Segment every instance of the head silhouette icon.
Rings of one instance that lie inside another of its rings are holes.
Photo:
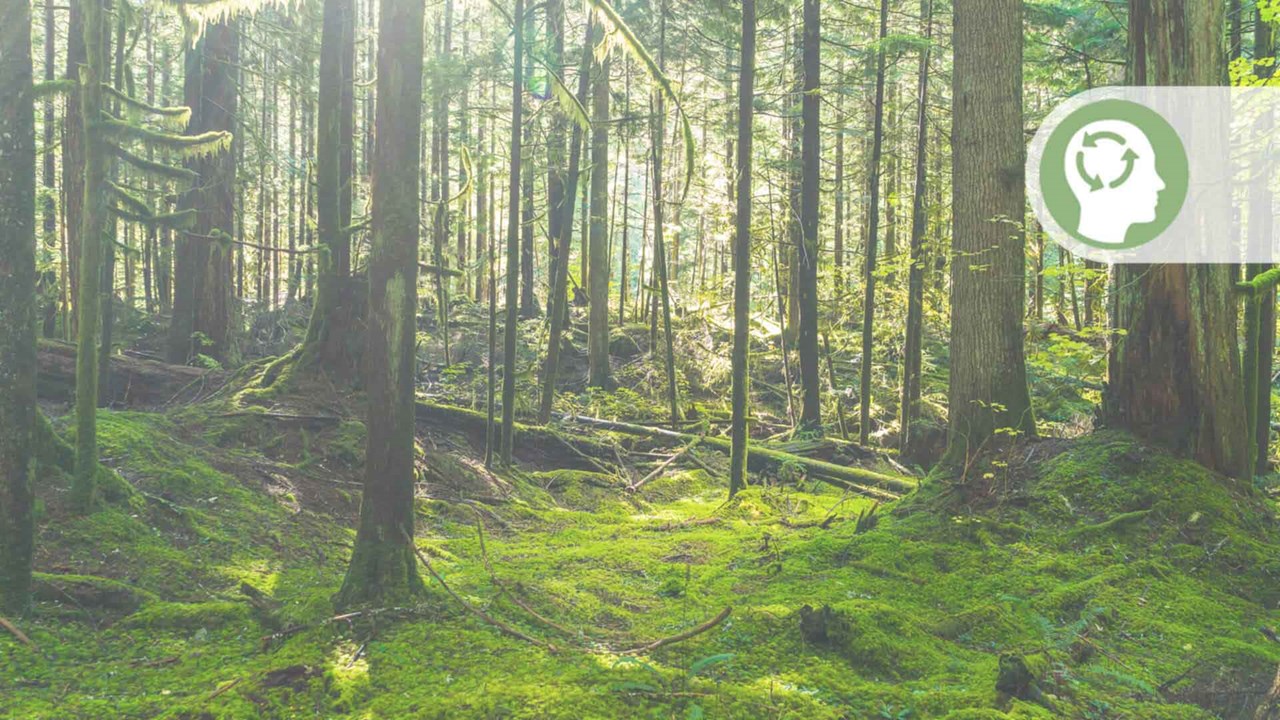
[[[1155,151],[1145,133],[1135,125],[1124,120],[1096,120],[1079,129],[1068,142],[1064,164],[1068,185],[1080,206],[1078,234],[1097,243],[1122,245],[1131,225],[1156,221],[1159,194],[1167,186],[1157,171]]]

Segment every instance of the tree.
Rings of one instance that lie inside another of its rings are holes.
[[[1036,430],[1027,386],[1022,327],[1024,303],[1024,237],[1019,224],[1026,207],[1023,182],[1024,144],[1022,108],[1022,3],[1017,0],[957,0],[954,6],[953,129],[952,133],[953,161],[952,199],[953,217],[951,339],[947,465],[960,466],[998,431],[1009,429],[1034,437]]]
[[[654,262],[653,266],[658,288],[664,338],[667,391],[670,419],[673,424],[679,423],[681,416],[679,408],[677,382],[674,359],[674,347],[671,317],[671,307],[667,268],[668,264],[664,234],[665,200],[663,196],[663,169],[665,134],[665,95],[661,92],[655,92],[652,127],[652,185]],[[666,0],[662,0],[659,11],[659,53],[657,73],[665,74],[666,38]]]
[[[609,174],[609,127],[610,61],[607,55],[598,59],[595,68],[592,98],[592,124],[590,206],[588,292],[588,384],[594,387],[608,388],[612,383],[609,361],[609,298],[610,266],[608,226]]]
[[[365,357],[368,410],[364,485],[356,543],[343,585],[334,601],[339,608],[366,602],[394,603],[422,591],[412,544],[414,528],[414,404],[419,226],[418,171],[414,164],[403,159],[420,157],[424,4],[415,0],[380,0],[374,155],[372,165],[372,239],[368,263],[369,289]]]
[[[743,0],[738,105],[736,183],[736,219],[733,246],[734,280],[734,322],[732,360],[732,403],[730,493],[731,497],[745,485],[748,448],[747,420],[749,389],[751,247],[752,141],[756,30],[755,0]]]
[[[821,383],[818,344],[818,279],[819,249],[818,242],[821,168],[820,143],[820,107],[822,101],[820,79],[820,0],[803,0],[803,77],[800,215],[801,235],[795,258],[797,270],[797,298],[799,309],[797,344],[802,391],[801,415],[797,429],[802,432],[821,432]]]
[[[507,257],[505,299],[506,305],[504,335],[502,409],[502,434],[499,458],[501,466],[510,466],[515,432],[514,427],[517,335],[520,270],[521,190],[521,132],[523,121],[523,83],[524,35],[523,30],[524,0],[515,0],[514,44],[513,57],[510,144],[510,173],[507,200]]]
[[[905,330],[899,449],[906,455],[912,448],[912,424],[918,415],[921,384],[925,262],[924,255],[924,238],[927,228],[926,192],[927,164],[929,67],[932,38],[932,0],[921,0],[920,11],[925,43],[920,52],[918,78],[914,182],[910,247],[910,266],[908,274],[908,304]]]
[[[231,250],[235,221],[235,153],[227,153],[189,158],[187,167],[201,178],[198,184],[179,198],[179,208],[194,210],[195,220],[178,245],[175,260],[173,315],[169,330],[168,358],[171,363],[185,363],[202,354],[223,362],[235,361],[234,344]],[[230,132],[236,125],[238,93],[235,70],[238,64],[239,32],[235,19],[209,24],[186,54],[185,102],[191,109],[190,136],[211,132]]]
[[[0,277],[0,612],[19,613],[27,607],[33,554],[34,504],[31,473],[36,416],[35,391],[36,382],[35,139],[33,73],[31,50],[31,7],[29,2],[8,2],[0,10],[0,159]]]
[[[864,293],[861,356],[859,440],[864,445],[869,441],[871,420],[872,362],[874,331],[876,272],[878,245],[880,189],[880,169],[884,130],[885,68],[885,43],[887,38],[889,5],[888,0],[880,0],[879,29],[876,57],[874,115],[868,171],[868,197],[866,231],[866,251],[864,269]]]
[[[353,120],[354,12],[351,0],[326,0],[323,9],[317,118],[317,232],[321,248],[315,301],[302,353],[302,364],[313,362],[340,377],[353,377],[357,369],[359,349],[352,337],[360,319],[357,284],[350,278],[351,255],[350,231],[352,202],[352,144],[350,139]]]
[[[559,234],[554,236],[554,255],[550,264],[552,274],[548,305],[549,329],[547,352],[544,365],[538,421],[544,424],[550,421],[559,369],[559,360],[562,333],[568,317],[567,292],[569,269],[569,250],[571,240],[585,131],[583,122],[579,120],[573,127],[567,176],[560,190],[563,196],[559,211],[553,206],[551,212],[562,215],[557,224]],[[590,69],[594,52],[594,36],[597,31],[596,23],[588,20],[581,62],[579,66],[576,102],[579,109],[585,104],[590,84]]]
[[[1250,474],[1245,399],[1238,346],[1235,268],[1219,265],[1177,265],[1145,266],[1117,265],[1112,326],[1125,332],[1112,346],[1103,412],[1106,424],[1124,428],[1144,439],[1188,455],[1207,467],[1237,478]],[[1224,0],[1135,0],[1130,7],[1129,83],[1136,85],[1219,85],[1224,80]]]

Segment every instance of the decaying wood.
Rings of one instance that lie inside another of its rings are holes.
[[[196,399],[205,387],[217,387],[226,374],[221,371],[172,364],[126,355],[116,355],[111,357],[111,379],[109,384],[102,385],[112,403],[138,407],[161,406],[170,401],[181,402]],[[49,400],[70,401],[74,399],[76,351],[74,344],[42,339],[39,343],[37,391],[40,398]]]
[[[882,499],[892,499],[915,488],[917,484],[913,479],[888,475],[856,467],[849,467],[796,455],[756,444],[750,447],[748,461],[749,468],[755,470],[772,470],[789,465],[801,466],[810,477],[861,494]],[[563,421],[631,435],[689,443],[700,439],[701,443],[726,453],[730,452],[731,446],[728,439],[711,436],[698,436],[665,429],[581,416],[560,416]]]
[[[0,627],[2,627],[15,637],[19,641],[36,651],[37,648],[35,643],[11,622],[6,618],[0,615]]]

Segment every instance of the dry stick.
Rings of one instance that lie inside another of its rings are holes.
[[[17,640],[37,651],[38,649],[34,642],[5,617],[0,616],[0,627],[2,627],[12,634]]]
[[[690,451],[701,442],[702,438],[698,437],[688,443],[682,448],[674,454],[669,457],[642,479],[631,485],[627,489],[632,492],[639,490],[642,486],[662,473],[668,467]]]
[[[412,537],[405,533],[413,552],[429,573],[454,600],[465,608],[469,612],[508,635],[525,641],[554,653],[557,652],[557,648],[551,644],[533,637],[489,615],[482,610],[468,602],[456,593],[433,568],[429,562],[413,542]]]
[[[235,687],[241,682],[242,678],[237,678],[227,684],[216,690],[207,697],[206,700],[210,700],[214,699]]]
[[[641,654],[651,652],[665,646],[686,640],[711,630],[725,620],[731,614],[731,607],[726,607],[714,618],[696,627],[681,633],[654,641],[650,643],[622,651],[623,654]]]

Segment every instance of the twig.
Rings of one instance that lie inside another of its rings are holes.
[[[227,684],[216,690],[208,696],[207,700],[211,700],[216,698],[240,684],[242,678],[236,678]]]
[[[545,649],[553,653],[557,652],[557,648],[551,644],[533,637],[491,616],[458,595],[434,569],[426,558],[412,541],[412,537],[405,533],[405,537],[409,542],[414,553],[430,574],[452,598],[472,614],[510,636],[520,639]]]
[[[706,622],[682,633],[656,640],[650,643],[622,651],[623,654],[642,654],[650,652],[665,646],[681,642],[711,630],[728,618],[731,612],[731,607],[726,607],[717,616]]]
[[[34,642],[5,617],[0,616],[0,627],[4,628],[8,631],[19,641],[38,652],[38,649]]]
[[[628,491],[634,492],[638,490],[645,484],[659,475],[668,467],[690,451],[701,442],[702,438],[698,437],[688,443],[682,448],[674,454],[669,457],[643,478],[628,487]]]

